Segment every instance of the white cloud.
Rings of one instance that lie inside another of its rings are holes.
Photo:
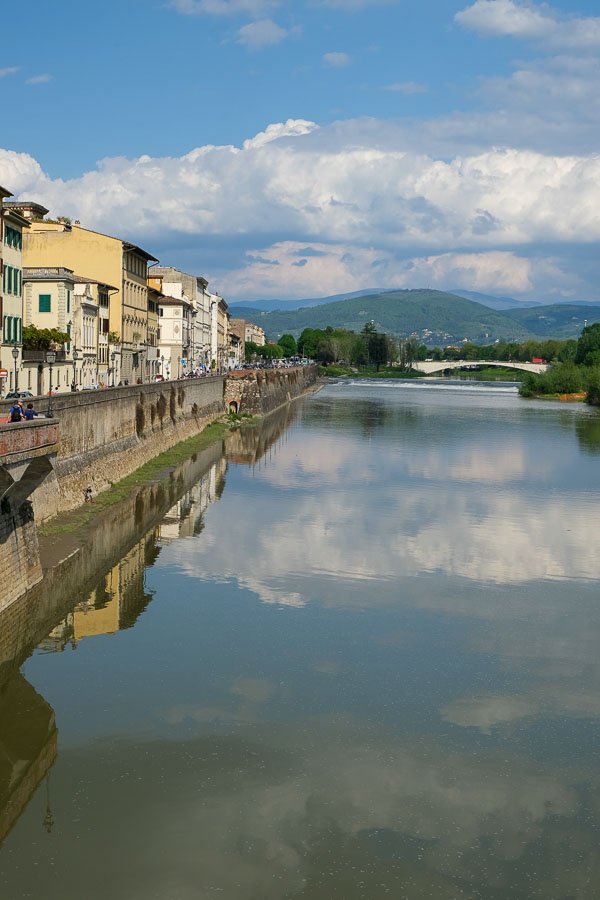
[[[291,31],[281,27],[271,19],[261,19],[254,22],[249,23],[241,27],[238,32],[237,42],[246,46],[251,49],[257,49],[278,44],[290,35]]]
[[[324,54],[323,57],[323,61],[329,66],[338,68],[339,67],[344,67],[350,64],[351,59],[348,53],[332,51]]]
[[[29,85],[34,85],[47,83],[53,80],[54,76],[48,73],[38,75],[27,78],[25,83]]]
[[[428,90],[427,86],[417,82],[411,81],[405,81],[403,82],[397,82],[384,86],[384,90],[391,92],[395,92],[409,95],[411,94],[426,93]]]
[[[0,68],[0,78],[2,78],[15,74],[19,71],[20,67],[18,66],[13,66],[9,67]]]
[[[494,148],[458,155],[428,155],[411,146],[410,132],[395,124],[368,120],[348,121],[321,128],[303,119],[272,124],[239,147],[205,145],[177,158],[104,159],[95,170],[70,180],[50,179],[30,155],[0,150],[0,181],[18,197],[33,199],[92,228],[120,233],[159,252],[158,242],[183,230],[188,247],[196,235],[200,247],[209,236],[226,250],[230,242],[237,242],[236,259],[243,259],[245,253],[277,260],[275,267],[248,256],[244,265],[211,267],[202,259],[201,268],[237,293],[306,296],[326,285],[334,293],[375,284],[385,286],[456,286],[534,296],[543,291],[548,297],[585,296],[586,286],[564,260],[568,247],[600,240],[600,160],[599,156],[545,154],[528,150]],[[295,254],[304,245],[319,253],[303,260]]]
[[[265,130],[259,133],[252,138],[244,141],[243,148],[245,150],[256,148],[283,137],[295,136],[309,133],[318,127],[315,123],[305,120],[294,120],[290,119],[283,123],[269,124]]]
[[[475,3],[456,13],[455,20],[460,24],[483,35],[498,36],[508,36],[539,41],[554,47],[566,47],[583,49],[600,47],[600,17],[566,17],[552,12],[547,5],[536,6],[532,3],[519,3],[514,0],[476,0]]]

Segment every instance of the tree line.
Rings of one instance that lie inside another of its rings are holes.
[[[324,366],[338,365],[379,370],[381,366],[394,365],[396,371],[410,373],[415,362],[431,359],[439,361],[530,362],[534,359],[540,359],[549,364],[548,372],[538,375],[526,373],[520,388],[521,395],[528,396],[585,392],[589,403],[600,406],[600,322],[584,327],[579,340],[529,340],[521,343],[501,341],[488,345],[479,345],[469,342],[456,346],[428,347],[414,336],[399,339],[377,331],[374,321],[370,321],[358,332],[329,326],[324,329],[305,328],[297,340],[290,334],[281,335],[276,344],[267,344],[262,347],[247,341],[246,348],[246,360],[293,357],[298,355],[310,358]]]

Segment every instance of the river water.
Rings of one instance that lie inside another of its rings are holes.
[[[513,386],[447,382],[345,382],[329,385],[258,428],[233,436],[223,456],[219,447],[200,473],[172,475],[171,495],[152,493],[158,519],[150,525],[137,499],[140,527],[132,545],[86,586],[63,584],[64,606],[18,671],[6,678],[0,696],[0,838],[0,897],[42,900],[237,900],[427,898],[591,898],[600,896],[600,770],[600,595],[600,415],[584,406],[520,400]]]

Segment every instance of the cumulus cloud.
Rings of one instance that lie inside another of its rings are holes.
[[[319,128],[313,121],[294,119],[270,125],[239,147],[204,145],[180,157],[107,158],[81,177],[66,180],[49,178],[30,155],[0,150],[0,182],[21,199],[35,199],[56,214],[68,214],[88,227],[118,233],[145,244],[156,254],[167,235],[172,246],[181,232],[200,249],[207,240],[237,243],[237,258],[246,262],[217,269],[202,261],[202,269],[238,296],[273,295],[308,295],[326,286],[333,293],[371,285],[394,286],[451,285],[481,290],[500,289],[525,296],[545,291],[551,296],[567,296],[585,287],[569,269],[564,247],[600,239],[600,157],[592,155],[563,155],[500,147],[449,156],[426,154],[411,146],[407,131],[393,123],[356,120]],[[278,273],[259,260],[277,260]],[[309,247],[316,255],[296,254],[299,247]]]
[[[258,49],[280,43],[282,41],[292,33],[292,31],[281,27],[277,23],[270,19],[262,19],[246,24],[239,29],[237,41],[251,49]]]
[[[20,67],[18,66],[13,66],[9,67],[0,68],[0,78],[2,78],[15,74],[19,71]]]
[[[506,36],[539,41],[554,47],[563,47],[583,49],[594,49],[600,47],[600,17],[566,17],[553,12],[547,5],[536,6],[532,3],[519,3],[514,0],[476,0],[475,3],[456,13],[455,20],[461,25],[484,35],[493,36]]]
[[[337,68],[344,67],[350,64],[351,59],[348,53],[332,51],[324,54],[323,59],[326,65]]]

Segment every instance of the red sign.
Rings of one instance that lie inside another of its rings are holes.
[[[0,368],[0,378],[7,378],[8,376],[8,372],[6,369]]]

